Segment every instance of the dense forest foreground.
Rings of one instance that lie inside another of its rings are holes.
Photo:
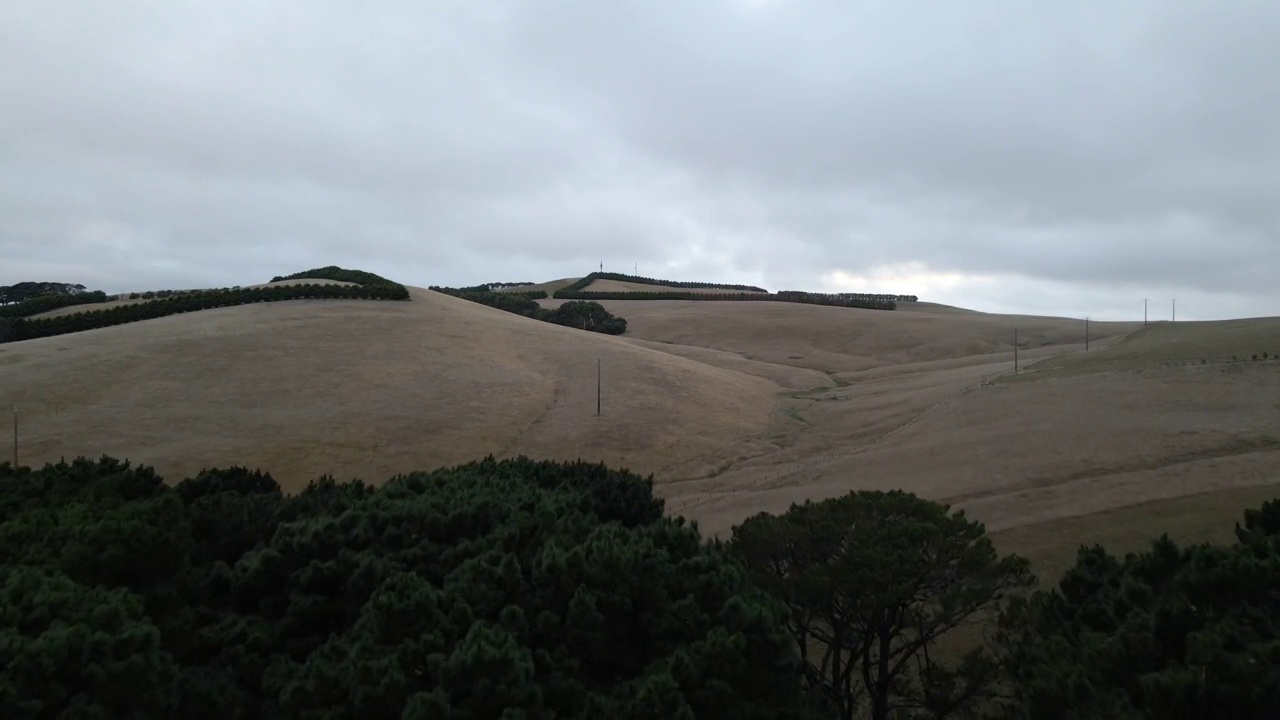
[[[1020,718],[1265,718],[1280,704],[1280,501],[1244,513],[1232,544],[1180,547],[1162,537],[1141,553],[1118,559],[1099,547],[1086,547],[1056,587],[1036,590],[1026,559],[996,553],[982,525],[943,505],[900,491],[864,491],[746,519],[727,541],[704,540],[695,526],[666,516],[649,479],[596,464],[489,459],[371,485],[322,477],[288,496],[268,474],[239,468],[207,470],[171,486],[149,469],[105,457],[29,468],[0,467],[0,718],[33,718],[593,718]]]

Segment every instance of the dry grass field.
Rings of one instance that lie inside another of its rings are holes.
[[[411,302],[291,301],[205,311],[65,336],[0,345],[0,404],[20,406],[22,461],[31,464],[82,454],[130,457],[176,479],[206,466],[238,464],[268,469],[290,490],[323,473],[372,480],[493,455],[598,460],[651,474],[671,510],[698,521],[705,532],[721,534],[750,514],[863,488],[902,488],[953,504],[986,523],[1002,549],[1029,554],[1043,573],[1061,573],[1080,543],[1105,542],[1127,550],[1166,529],[1181,539],[1220,539],[1246,508],[1280,491],[1280,362],[1250,357],[1280,351],[1280,319],[1218,323],[1092,323],[1090,352],[1086,353],[1082,320],[982,313],[927,303],[904,303],[894,312],[768,302],[606,301],[601,304],[630,322],[626,336],[609,337],[542,323],[416,288]],[[603,367],[603,415],[596,416],[596,359]],[[1023,372],[1013,377],[1013,328],[1018,328]],[[552,290],[569,278],[533,288]]]

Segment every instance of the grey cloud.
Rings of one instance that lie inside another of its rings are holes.
[[[125,289],[155,285],[235,284],[319,264],[353,264],[423,285],[571,276],[598,266],[680,277],[815,288],[836,270],[862,277],[879,267],[912,264],[930,272],[1006,278],[1016,293],[963,282],[948,299],[992,309],[1095,312],[1070,297],[1075,291],[1099,308],[1156,292],[1196,294],[1207,314],[1280,306],[1269,268],[1280,267],[1280,130],[1280,86],[1268,77],[1280,58],[1280,6],[1264,3],[939,3],[799,0],[461,2],[273,3],[126,0],[98,6],[60,0],[10,0],[0,22],[0,283],[35,274]]]

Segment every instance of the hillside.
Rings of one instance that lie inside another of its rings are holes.
[[[905,303],[895,312],[784,303],[606,300],[600,304],[629,322],[625,335],[612,337],[541,322],[426,290],[411,289],[412,303],[286,301],[218,309],[0,346],[0,402],[21,407],[21,457],[27,464],[86,453],[138,458],[171,477],[230,463],[269,468],[289,488],[326,473],[375,479],[495,455],[598,460],[652,474],[669,508],[717,534],[755,512],[863,488],[901,488],[962,506],[1008,543],[1024,542],[1051,565],[1118,511],[1142,527],[1142,513],[1195,507],[1178,499],[1210,493],[1245,493],[1280,482],[1280,433],[1276,429],[1280,380],[1280,319],[1178,324],[1091,323],[1091,351],[1084,352],[1084,323],[1078,319],[990,314],[928,303]],[[604,363],[604,415],[595,417],[596,358]],[[1022,373],[1013,376],[1013,329],[1018,329]],[[1189,517],[1166,526],[1192,533],[1205,524]]]
[[[597,335],[530,320],[420,289],[412,289],[412,302],[294,301],[225,308],[0,346],[0,399],[21,408],[22,462],[35,463],[83,454],[139,458],[174,476],[229,462],[271,468],[284,485],[303,483],[319,475],[387,477],[394,473],[467,461],[488,454],[599,459],[645,472],[672,473],[750,442],[767,424],[775,402],[774,387],[768,382]],[[604,364],[604,415],[595,417],[597,356]]]
[[[1251,318],[1228,321],[1155,323],[1103,352],[1088,355],[1050,358],[1030,365],[1027,373],[1016,379],[1021,382],[1106,372],[1147,369],[1163,367],[1280,360],[1280,318]]]
[[[628,319],[627,337],[672,345],[705,348],[734,353],[748,359],[842,375],[907,363],[936,363],[1006,352],[1012,358],[1014,328],[1018,328],[1021,348],[1031,357],[1084,345],[1084,322],[1077,319],[988,314],[929,304],[902,313],[781,303],[603,300],[603,307]],[[1137,329],[1142,323],[1090,323],[1091,339],[1100,342]],[[548,299],[539,304],[551,308],[564,301]],[[910,309],[915,303],[901,303]]]
[[[595,279],[582,290],[586,292],[638,292],[645,293],[668,292],[685,292],[697,294],[722,294],[729,291],[722,288],[684,288],[668,285],[639,283],[608,279]],[[756,293],[760,291],[731,291],[735,292],[748,292]]]

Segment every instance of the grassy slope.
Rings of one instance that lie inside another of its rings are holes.
[[[1030,355],[1083,343],[1083,322],[1071,319],[969,313],[939,305],[907,312],[890,312],[784,303],[605,300],[600,304],[629,321],[627,337],[683,346],[708,348],[737,354],[755,360],[834,373],[857,372],[903,363],[933,362],[1004,353],[1011,359],[1013,327],[1020,326],[1023,340],[1039,349]],[[1133,323],[1094,323],[1093,334],[1099,340],[1129,332],[1137,326]],[[559,301],[547,300],[542,305],[553,306]]]
[[[1139,542],[1167,524],[1174,535],[1224,528],[1276,478],[1280,362],[1198,366],[1198,361],[1276,352],[1280,319],[1155,325],[1120,341],[1137,323],[1094,323],[1092,352],[1083,354],[1080,320],[987,314],[921,302],[892,313],[789,304],[606,301],[602,304],[631,322],[626,337],[606,338],[536,322],[418,289],[413,304],[283,303],[210,311],[0,348],[0,401],[22,405],[25,460],[104,452],[138,457],[176,476],[206,465],[236,462],[270,468],[289,485],[325,472],[377,480],[393,473],[471,459],[487,452],[598,459],[657,474],[658,490],[673,508],[719,534],[750,513],[866,487],[900,487],[963,507],[990,527],[1003,547],[1025,551],[1048,573],[1070,561],[1079,542]],[[1043,361],[1010,384],[988,384],[1012,370],[1012,328],[1019,328],[1025,362]],[[594,358],[605,359],[605,416],[595,418]],[[552,291],[570,278],[534,287]],[[1203,516],[1168,509],[1205,509]]]
[[[1179,543],[1188,544],[1203,542],[1229,543],[1234,541],[1233,526],[1242,520],[1244,510],[1256,508],[1266,501],[1280,498],[1280,477],[1277,483],[1254,487],[1236,488],[1138,504],[1077,517],[1067,518],[992,533],[991,537],[1000,552],[1016,552],[1031,559],[1034,571],[1044,584],[1056,582],[1074,563],[1079,545],[1101,544],[1113,553],[1121,555],[1148,549],[1150,541],[1165,533]]]
[[[1280,318],[1252,318],[1231,321],[1156,323],[1137,331],[1123,341],[1097,352],[1045,359],[1030,365],[1022,376],[1004,380],[1021,382],[1113,371],[1125,371],[1191,364],[1211,364],[1236,361],[1252,361],[1253,356],[1265,353],[1271,358],[1280,358]]]
[[[776,387],[762,379],[635,346],[617,339],[544,323],[415,288],[410,304],[345,301],[268,303],[199,312],[70,335],[0,346],[0,404],[22,408],[21,455],[28,464],[81,454],[126,456],[156,465],[166,476],[180,477],[206,466],[236,463],[269,469],[289,488],[325,473],[381,480],[395,473],[467,461],[488,454],[598,459],[644,472],[674,473],[737,449],[763,432],[774,406]],[[604,415],[595,417],[597,357],[604,366]]]

